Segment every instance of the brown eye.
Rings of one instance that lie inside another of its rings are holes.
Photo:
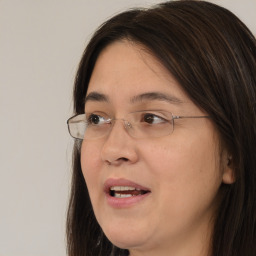
[[[153,117],[156,117],[152,114],[145,114],[143,117],[143,121],[150,124],[154,123],[154,119],[156,119]]]
[[[163,123],[167,121],[163,118],[154,114],[150,113],[145,113],[144,115],[143,113],[142,119],[141,121],[146,123],[149,124],[154,124]]]
[[[90,125],[99,125],[104,124],[106,120],[105,119],[105,118],[99,115],[95,114],[90,114],[87,119],[87,124]]]

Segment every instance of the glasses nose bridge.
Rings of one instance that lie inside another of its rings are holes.
[[[111,123],[111,128],[109,132],[107,133],[112,133],[112,131],[114,127],[116,121],[120,121],[122,122],[125,129],[125,130],[129,136],[131,136],[130,131],[130,130],[132,127],[132,125],[129,120],[127,120],[123,118],[113,118],[109,120],[112,124]]]
[[[110,120],[112,121],[110,122],[122,121],[125,129],[128,131],[131,127],[132,129],[132,125],[130,121],[123,118],[114,118]]]

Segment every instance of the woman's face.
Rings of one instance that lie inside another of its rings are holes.
[[[84,140],[82,144],[81,155],[82,170],[89,192],[95,215],[104,232],[111,242],[119,247],[129,249],[132,255],[168,255],[172,252],[176,255],[192,255],[198,255],[203,249],[203,244],[208,244],[216,202],[216,195],[222,182],[230,183],[231,179],[230,171],[226,164],[226,158],[220,159],[218,135],[210,118],[188,118],[175,120],[173,134],[161,137],[135,138],[130,136],[122,121],[115,121],[111,131],[105,137],[93,140]],[[157,60],[138,45],[125,41],[118,41],[105,48],[97,60],[89,85],[85,107],[85,112],[95,112],[121,119],[131,112],[145,110],[156,110],[169,111],[175,115],[188,116],[199,116],[207,115],[192,102],[172,76]]]

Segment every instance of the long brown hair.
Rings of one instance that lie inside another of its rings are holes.
[[[235,183],[231,185],[224,185],[220,186],[221,201],[216,217],[212,240],[212,256],[256,256],[256,123],[256,42],[254,37],[244,24],[231,12],[219,6],[203,1],[192,1],[173,1],[164,3],[149,9],[134,9],[117,15],[106,22],[97,30],[84,52],[77,74],[74,90],[74,113],[84,113],[84,100],[91,74],[98,56],[105,47],[116,40],[126,39],[144,45],[169,71],[173,75],[195,104],[210,115],[220,135],[221,141],[232,157],[232,164],[235,174]],[[89,256],[128,255],[128,251],[118,248],[111,244],[102,231],[95,218],[85,182],[82,173],[80,162],[80,141],[74,143],[72,188],[67,219],[67,246],[69,256]]]

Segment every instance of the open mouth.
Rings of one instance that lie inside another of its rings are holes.
[[[137,196],[143,195],[150,192],[151,191],[144,190],[137,188],[129,186],[113,186],[109,188],[109,195],[113,197],[120,198],[127,198]]]

